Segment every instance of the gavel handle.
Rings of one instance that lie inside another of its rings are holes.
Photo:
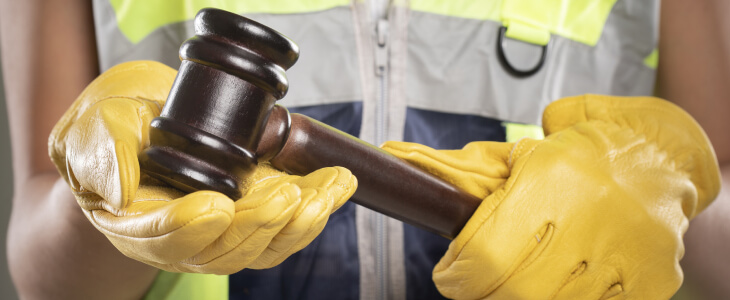
[[[448,183],[443,180],[396,157],[379,148],[313,119],[300,114],[287,115],[291,116],[288,137],[278,153],[270,161],[274,167],[295,175],[304,175],[324,167],[341,166],[350,170],[358,180],[358,188],[351,201],[394,218],[452,239],[458,234],[481,202],[480,199]],[[265,145],[271,134],[269,130],[273,123],[290,121],[281,119],[284,114],[275,111],[267,124],[267,131],[261,141]]]

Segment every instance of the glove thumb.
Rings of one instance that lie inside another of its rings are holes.
[[[55,126],[49,138],[49,155],[61,174],[71,186],[80,203],[93,202],[95,194],[108,201],[105,205],[117,208],[125,207],[134,196],[140,179],[140,174],[137,153],[147,146],[149,121],[159,114],[176,74],[175,70],[158,63],[141,61],[121,64],[112,68],[97,78],[89,85]]]

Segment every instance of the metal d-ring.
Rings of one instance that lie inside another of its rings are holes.
[[[518,77],[526,77],[532,75],[541,69],[544,64],[546,58],[547,48],[547,44],[542,46],[542,50],[541,54],[540,59],[536,65],[530,69],[524,70],[518,69],[513,66],[506,57],[503,44],[504,38],[505,33],[507,28],[505,26],[501,26],[499,30],[497,45],[498,57],[500,62],[505,69],[510,73]]]

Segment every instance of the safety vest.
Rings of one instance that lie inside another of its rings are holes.
[[[291,87],[286,97],[279,102],[294,112],[304,113],[376,145],[388,140],[405,140],[443,149],[457,149],[474,140],[512,140],[527,135],[540,136],[541,111],[551,102],[567,96],[589,93],[632,96],[651,95],[654,88],[658,33],[659,0],[391,0],[386,17],[372,18],[370,2],[363,0],[192,0],[178,1],[150,0],[94,0],[94,14],[101,71],[119,63],[132,60],[157,60],[175,68],[179,67],[178,48],[183,41],[194,35],[192,19],[200,8],[216,7],[244,15],[287,35],[301,47],[300,59],[287,73]],[[230,298],[275,299],[299,298],[326,299],[441,299],[431,279],[431,270],[448,246],[449,241],[350,203],[333,214],[323,232],[311,245],[270,270],[245,270],[229,277],[161,273],[148,295],[149,299],[184,299],[184,294],[196,299]]]

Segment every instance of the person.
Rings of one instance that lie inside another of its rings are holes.
[[[723,133],[730,89],[724,82],[730,71],[724,47],[728,28],[722,15],[729,4],[709,0],[699,2],[663,1],[658,23],[659,3],[620,1],[606,5],[564,6],[513,1],[503,3],[459,1],[444,6],[428,1],[394,2],[387,6],[374,5],[378,1],[323,1],[308,5],[240,1],[221,7],[240,13],[259,12],[252,17],[288,35],[302,46],[302,59],[288,74],[293,86],[283,103],[292,110],[312,116],[378,145],[388,140],[404,140],[443,149],[459,149],[473,141],[503,141],[522,125],[503,125],[503,121],[539,124],[544,107],[561,97],[586,93],[622,95],[648,95],[654,90],[653,54],[658,42],[657,94],[674,102],[696,117],[708,135],[725,176],[730,137]],[[25,298],[83,298],[126,299],[153,295],[172,275],[127,257],[144,248],[124,248],[120,242],[98,231],[85,216],[68,185],[48,157],[46,142],[53,126],[86,86],[102,71],[127,60],[152,59],[177,67],[177,48],[183,39],[192,36],[190,6],[138,1],[99,1],[84,1],[3,1],[0,33],[14,160],[14,199],[8,242],[11,273],[20,294]],[[508,297],[522,291],[553,294],[557,271],[538,254],[523,269],[504,278],[491,278],[510,268],[508,255],[489,262],[480,252],[495,253],[493,248],[467,245],[456,240],[452,247],[467,256],[454,256],[448,241],[361,208],[348,202],[333,213],[321,233],[310,245],[281,262],[277,257],[257,266],[280,265],[266,270],[244,270],[229,277],[231,298],[400,298],[423,299],[447,297]],[[625,290],[628,297],[650,291],[663,298],[675,292],[682,275],[673,262],[652,268],[651,262],[679,259],[683,245],[657,238],[644,245],[632,237],[646,237],[647,217],[631,228],[613,227],[610,234],[552,243],[544,248],[549,257],[570,257],[571,247],[560,256],[551,251],[560,245],[604,251],[642,260],[618,263],[627,274],[641,270],[670,280],[634,286],[642,277],[621,278],[600,289],[592,285],[576,291],[611,296]],[[727,238],[728,195],[723,194],[694,220],[686,236],[686,283],[709,297],[722,298],[730,294],[723,282],[730,269],[721,257],[730,246]],[[449,152],[434,152],[416,145],[388,143],[386,149],[413,162],[456,177],[466,173],[442,171]],[[484,160],[467,160],[467,164],[494,167],[516,148],[510,143],[488,150],[479,142],[457,153],[457,159],[485,152]],[[654,174],[637,176],[646,188],[625,195],[652,196],[645,199],[664,199],[676,191],[665,182],[651,190]],[[589,207],[616,219],[588,215],[602,222],[615,222],[636,215],[613,207]],[[578,261],[568,267],[567,274],[590,275],[595,264]],[[555,225],[537,233],[535,243],[561,236],[563,228]],[[516,214],[494,226],[509,229],[534,210],[516,210]],[[157,96],[169,75],[143,77]],[[515,161],[550,160],[538,150],[515,157]],[[499,54],[497,41],[500,36],[513,46],[522,49]],[[668,140],[689,135],[682,133],[692,125],[681,121]],[[668,232],[681,235],[684,221],[695,214],[691,211],[674,220],[681,225]],[[633,253],[621,247],[654,250],[656,245],[669,245],[666,251]],[[624,234],[627,240],[603,245],[601,237]],[[494,237],[486,241],[512,251],[517,247]],[[520,63],[532,68],[545,50],[543,65],[530,75]],[[534,150],[537,142],[523,140],[515,145]],[[468,232],[487,237],[478,225],[467,226]],[[651,114],[643,111],[632,119],[654,120]],[[70,124],[83,137],[82,121]],[[75,171],[83,159],[66,163]],[[446,254],[443,261],[432,278],[432,268]],[[586,152],[571,151],[578,162]],[[555,149],[549,138],[541,149]],[[567,276],[566,282],[586,282]],[[506,25],[507,31],[500,35],[499,25]],[[486,199],[496,199],[475,188]],[[79,117],[90,110],[76,109]],[[154,115],[154,105],[144,111]],[[419,151],[429,155],[412,158]],[[498,182],[491,192],[505,186]],[[510,40],[528,41],[527,46]],[[127,78],[138,85],[140,78]],[[662,105],[650,100],[647,106]],[[532,5],[541,9],[525,10]]]

